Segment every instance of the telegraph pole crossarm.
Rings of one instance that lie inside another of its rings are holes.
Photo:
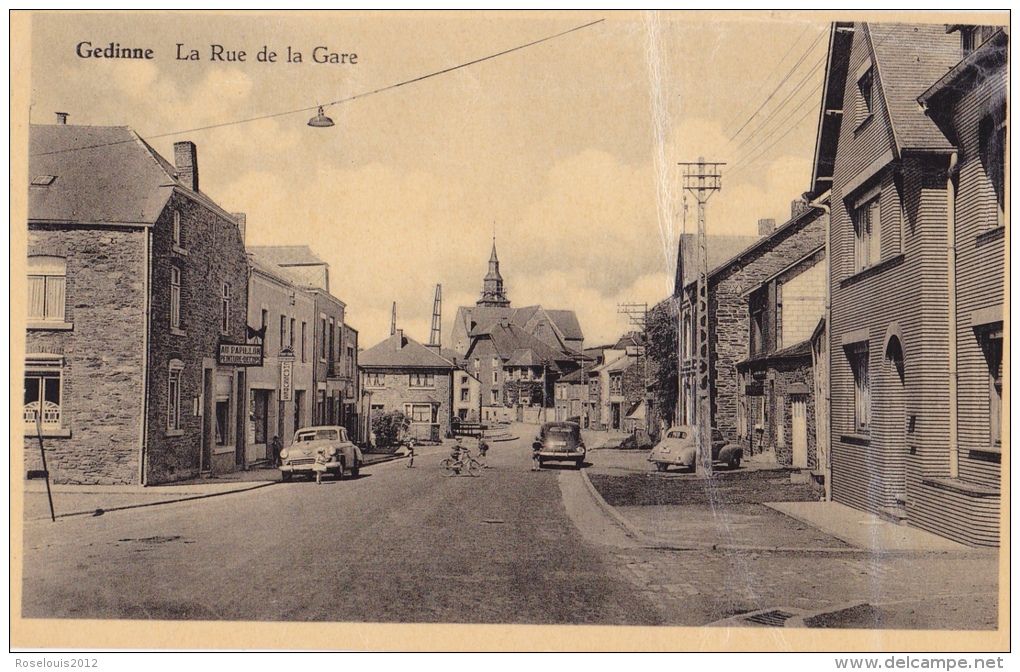
[[[679,163],[683,170],[683,188],[692,194],[698,203],[697,262],[698,278],[697,282],[695,314],[697,372],[696,377],[696,419],[698,430],[697,474],[701,477],[709,477],[712,473],[711,439],[712,424],[710,368],[708,293],[708,264],[705,207],[708,200],[714,192],[721,190],[721,168],[726,164],[716,162],[708,163],[700,156],[696,163]]]

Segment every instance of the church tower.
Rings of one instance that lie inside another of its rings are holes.
[[[484,278],[481,298],[477,302],[477,306],[509,308],[510,303],[504,292],[503,281],[499,271],[499,262],[497,256],[495,244],[495,237],[493,237],[493,244],[489,262],[488,272]]]

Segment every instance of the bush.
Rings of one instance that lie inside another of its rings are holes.
[[[375,436],[375,447],[390,447],[399,445],[403,436],[410,424],[409,420],[401,411],[390,411],[374,416],[372,420],[372,430]]]

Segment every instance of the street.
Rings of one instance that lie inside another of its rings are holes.
[[[357,479],[294,482],[213,498],[26,525],[23,612],[24,617],[353,622],[704,625],[744,613],[780,607],[813,614],[859,601],[874,604],[867,627],[992,629],[996,622],[995,554],[984,551],[880,556],[859,552],[764,552],[752,550],[667,550],[644,547],[623,535],[585,492],[581,473],[567,467],[530,472],[531,426],[518,426],[516,441],[492,444],[482,477],[443,477],[437,467],[449,447],[420,447],[413,470],[402,460],[367,467]],[[589,453],[589,472],[611,459],[609,450]],[[636,507],[623,507],[633,518]],[[940,589],[929,588],[935,576]]]
[[[24,617],[411,622],[657,624],[657,613],[646,600],[634,599],[632,588],[574,528],[561,502],[556,470],[530,473],[529,435],[512,443],[494,445],[482,477],[442,477],[438,465],[447,449],[421,448],[412,470],[399,461],[367,468],[357,480],[310,482],[302,480],[229,496],[29,526],[25,529]]]

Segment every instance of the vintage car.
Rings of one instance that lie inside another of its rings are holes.
[[[659,471],[666,471],[671,465],[693,470],[697,461],[697,426],[672,426],[660,442],[652,449],[647,460],[653,462]],[[732,469],[738,468],[743,455],[743,450],[740,446],[728,443],[719,429],[713,428],[711,446],[712,461],[725,463]]]
[[[281,463],[280,468],[283,481],[290,481],[294,474],[305,474],[315,478],[317,472],[330,473],[339,480],[346,470],[354,477],[358,477],[363,459],[361,451],[348,438],[346,428],[338,426],[315,426],[299,429],[295,434],[293,444],[280,452]]]
[[[582,466],[586,455],[586,449],[580,434],[580,428],[577,423],[569,422],[548,422],[543,425],[533,444],[533,449],[540,467],[547,461],[572,461],[578,469]]]

